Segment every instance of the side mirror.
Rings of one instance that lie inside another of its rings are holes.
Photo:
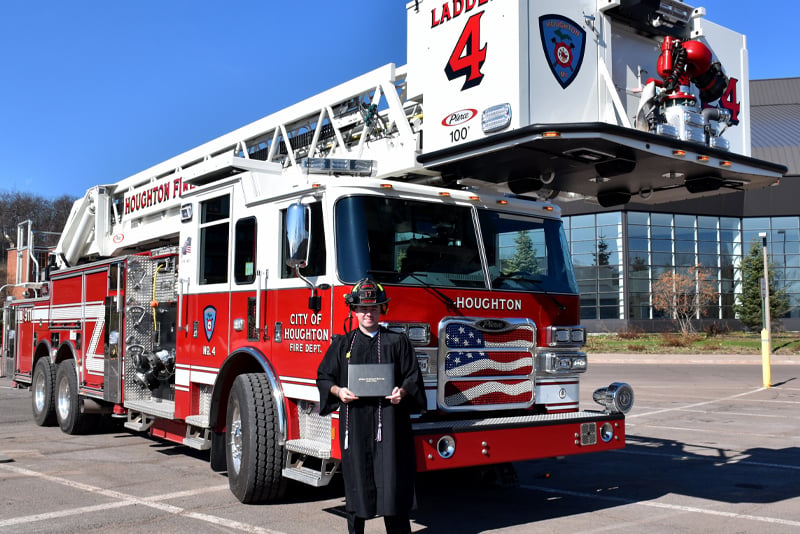
[[[298,202],[288,207],[286,218],[286,234],[288,241],[288,255],[285,263],[290,267],[295,269],[304,267],[308,264],[309,254],[309,243],[311,238],[310,231],[310,209]]]

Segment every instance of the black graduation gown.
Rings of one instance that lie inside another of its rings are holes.
[[[423,410],[426,404],[423,381],[412,346],[407,336],[380,328],[381,363],[395,362],[395,383],[408,393],[396,406],[384,398],[363,398],[345,405],[329,392],[332,386],[347,386],[347,355],[352,344],[350,363],[378,363],[378,336],[370,337],[357,329],[334,340],[319,366],[317,382],[320,394],[320,415],[326,415],[339,408],[339,437],[342,454],[342,469],[345,485],[346,509],[359,517],[369,518],[374,516],[407,515],[414,503],[415,455],[409,414]],[[376,442],[379,420],[382,427],[382,441]],[[345,435],[349,439],[349,447],[345,449]]]

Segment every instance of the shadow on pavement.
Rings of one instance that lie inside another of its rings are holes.
[[[418,509],[411,514],[416,523],[425,527],[421,532],[446,532],[475,533],[538,522],[657,499],[672,494],[725,503],[772,503],[799,497],[800,488],[794,475],[800,467],[800,447],[781,449],[756,448],[737,452],[700,445],[684,444],[676,441],[629,435],[626,450],[573,456],[558,460],[539,460],[513,464],[519,482],[513,483],[507,473],[498,475],[486,470],[466,469],[421,474],[418,481]]]

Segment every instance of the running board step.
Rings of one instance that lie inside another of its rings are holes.
[[[128,410],[128,419],[124,424],[125,428],[135,431],[147,431],[152,426],[156,419],[156,417],[144,413]]]
[[[191,424],[187,424],[186,431],[186,435],[182,442],[185,445],[197,450],[209,450],[211,447],[211,429],[199,427]]]
[[[304,467],[291,467],[282,469],[282,475],[286,478],[290,479],[315,487],[319,487],[326,486],[330,481],[338,468],[338,461],[331,471],[327,473],[321,470],[316,470]]]
[[[340,462],[330,457],[331,452],[329,444],[309,439],[288,440],[285,445],[286,455],[286,467],[281,471],[284,477],[316,487],[325,486],[330,482],[338,469]]]
[[[330,458],[331,451],[330,444],[311,439],[303,438],[301,439],[287,440],[284,447],[289,451],[323,459],[327,459]]]

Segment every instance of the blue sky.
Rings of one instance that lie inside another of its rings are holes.
[[[229,0],[221,2],[178,0],[138,0],[134,2],[4,0],[0,13],[0,191],[35,193],[51,199],[64,194],[79,197],[92,185],[112,183],[301,100],[386,63],[405,64],[405,0],[283,2],[259,0]],[[751,79],[800,77],[800,61],[793,57],[794,1],[708,0],[688,3],[706,6],[710,20],[748,35]]]

